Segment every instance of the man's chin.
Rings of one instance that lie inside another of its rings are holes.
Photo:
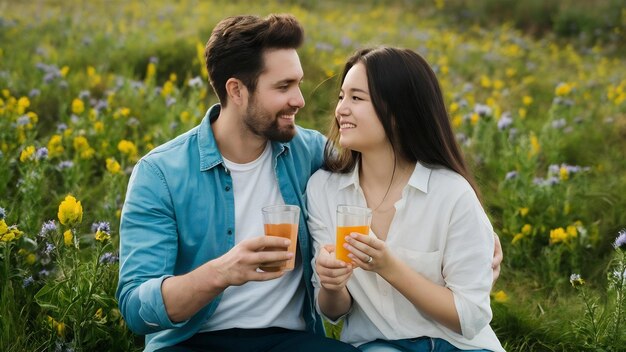
[[[284,128],[283,128],[278,131],[273,131],[267,135],[268,139],[272,141],[276,141],[278,142],[285,143],[290,141],[294,138],[297,133],[297,128],[296,130],[295,125],[291,125],[291,126]]]

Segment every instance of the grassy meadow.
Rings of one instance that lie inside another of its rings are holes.
[[[231,14],[292,13],[303,23],[307,38],[299,53],[306,76],[302,89],[307,104],[297,117],[299,125],[325,131],[334,110],[338,88],[337,77],[346,58],[359,47],[383,44],[415,49],[431,63],[443,87],[451,122],[481,187],[484,203],[502,243],[506,257],[492,295],[493,327],[507,351],[626,351],[626,152],[626,4],[611,0],[596,1],[592,7],[585,1],[436,0],[394,1],[283,1],[251,2],[231,0],[125,1],[18,1],[0,0],[0,351],[141,351],[144,337],[133,335],[125,326],[114,297],[118,269],[119,217],[131,168],[147,151],[197,125],[208,107],[216,101],[204,67],[203,48],[215,23]]]

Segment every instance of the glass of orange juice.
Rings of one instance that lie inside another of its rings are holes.
[[[336,258],[345,262],[349,263],[353,261],[348,257],[349,251],[343,247],[345,241],[345,237],[354,232],[364,235],[368,235],[372,217],[372,213],[371,209],[365,207],[346,205],[338,205],[336,213],[337,217],[336,248],[335,252]]]
[[[270,205],[262,208],[265,236],[275,236],[290,239],[290,244],[288,248],[289,252],[293,253],[293,257],[287,261],[284,265],[269,267],[259,267],[264,271],[289,271],[294,270],[296,253],[298,228],[300,213],[300,208],[295,205]],[[264,249],[268,251],[281,250],[281,248],[268,247]]]

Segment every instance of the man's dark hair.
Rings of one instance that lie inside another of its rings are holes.
[[[249,15],[229,17],[219,22],[214,29],[205,49],[206,66],[209,74],[209,80],[223,107],[227,106],[227,94],[225,85],[229,78],[238,78],[251,92],[255,91],[259,76],[264,71],[263,53],[268,50],[277,49],[296,49],[300,47],[304,38],[304,31],[299,22],[291,15],[280,15],[274,14],[264,18]]]

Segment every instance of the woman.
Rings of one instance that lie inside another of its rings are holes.
[[[491,264],[494,247],[493,229],[479,201],[479,193],[454,137],[436,76],[425,60],[413,51],[385,47],[359,51],[349,59],[343,72],[341,90],[325,153],[325,170],[318,171],[309,181],[307,192],[310,230],[314,238],[316,299],[319,312],[332,321],[346,316],[340,339],[366,351],[404,351],[503,350],[489,323],[492,317],[489,295],[493,279]],[[335,211],[338,204],[366,206],[373,210],[370,236],[349,235],[346,244],[352,264],[337,260],[334,255]]]

